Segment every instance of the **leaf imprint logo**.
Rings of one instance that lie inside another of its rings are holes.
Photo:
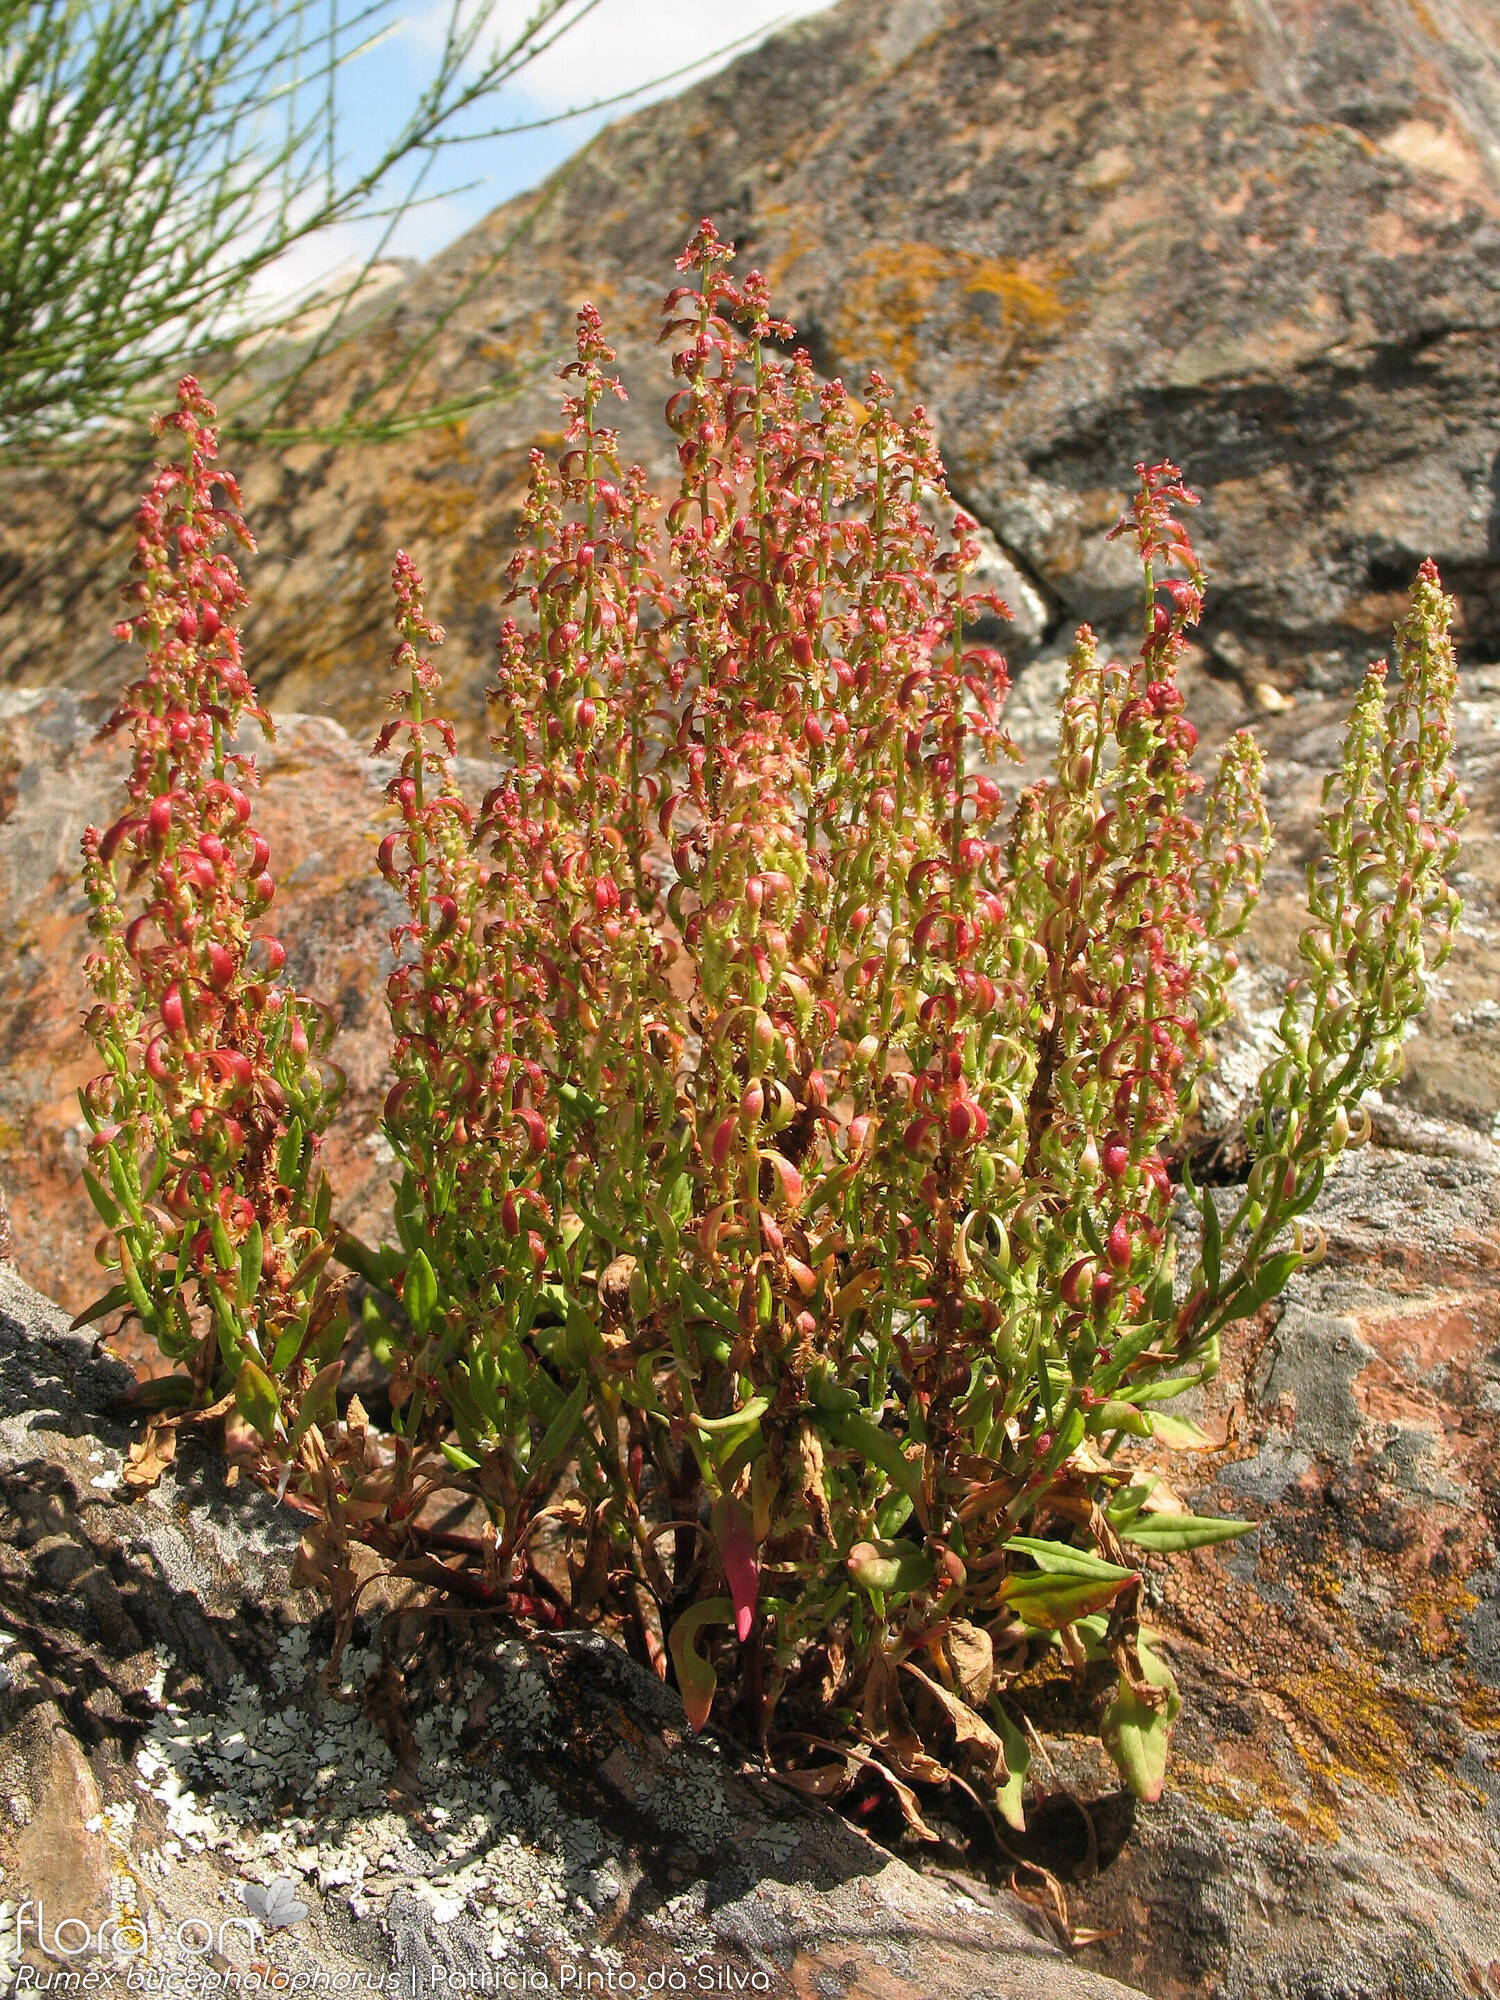
[[[290,1877],[279,1877],[265,1887],[243,1880],[239,1886],[242,1898],[251,1915],[269,1933],[288,1929],[308,1917],[308,1907],[297,1897],[294,1884]]]

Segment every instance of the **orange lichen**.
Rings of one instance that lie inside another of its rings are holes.
[[[829,318],[841,354],[880,366],[907,384],[916,377],[922,328],[938,318],[946,323],[950,342],[984,348],[988,360],[1006,371],[1029,366],[1036,342],[1058,331],[1069,311],[1057,288],[1058,272],[1040,280],[1012,262],[922,243],[901,243],[869,249],[846,273],[831,304]],[[958,315],[941,311],[943,303],[957,300],[966,309]]]
[[[1384,1680],[1363,1662],[1345,1661],[1282,1679],[1276,1689],[1290,1712],[1288,1734],[1312,1777],[1332,1786],[1349,1781],[1390,1796],[1396,1793],[1418,1760],[1404,1718],[1413,1698]]]

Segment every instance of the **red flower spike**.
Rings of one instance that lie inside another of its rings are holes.
[[[151,1318],[173,1358],[189,1355],[195,1397],[214,1401],[237,1386],[220,1347],[227,1327],[241,1327],[263,1358],[282,1350],[287,1327],[306,1324],[319,1278],[293,1284],[294,1267],[318,1273],[319,1134],[326,1115],[319,1078],[308,1079],[306,1035],[280,1033],[287,993],[273,983],[286,955],[276,940],[264,940],[269,979],[247,977],[255,916],[275,892],[267,843],[249,829],[254,762],[234,745],[263,717],[241,663],[237,617],[246,600],[235,565],[218,545],[230,534],[251,549],[232,476],[216,467],[213,411],[191,378],[183,378],[174,410],[155,425],[180,454],[160,464],[137,516],[138,537],[119,635],[142,645],[145,662],[105,727],[130,739],[129,805],[105,834],[84,836],[84,871],[97,947],[87,971],[101,1004],[89,1016],[90,1032],[110,1067],[81,1094],[90,1124],[113,1133],[111,1174],[145,1192],[151,1156],[175,1161],[159,1208],[144,1200],[104,1246],[144,1289]],[[300,1247],[291,1264],[268,1252],[259,1267],[225,1267],[204,1220],[221,1217],[236,1244],[258,1223],[266,1246],[279,1237]],[[294,1102],[303,1144],[295,1187],[266,1169],[279,1155]],[[270,1385],[262,1371],[266,1398],[280,1395],[283,1429],[296,1418],[296,1384]],[[262,1431],[267,1476],[275,1483],[276,1437]],[[192,1227],[185,1269],[179,1232]]]

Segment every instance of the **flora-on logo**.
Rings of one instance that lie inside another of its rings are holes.
[[[287,1929],[308,1917],[308,1908],[296,1895],[296,1886],[290,1877],[278,1877],[266,1887],[244,1880],[239,1886],[242,1898],[251,1915],[269,1932]]]

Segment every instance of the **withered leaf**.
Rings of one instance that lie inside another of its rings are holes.
[[[177,1422],[175,1416],[170,1418],[159,1415],[150,1420],[142,1437],[130,1446],[122,1471],[122,1483],[134,1493],[143,1493],[154,1488],[175,1460],[177,1440]]]
[[[942,1641],[945,1660],[962,1695],[972,1708],[981,1708],[991,1692],[995,1674],[994,1642],[988,1632],[966,1620],[953,1620]]]
[[[915,1679],[928,1697],[937,1704],[953,1728],[955,1743],[955,1762],[963,1768],[971,1770],[988,1786],[1003,1782],[1007,1774],[1004,1746],[1000,1737],[961,1697],[944,1688],[908,1659],[902,1669]]]
[[[874,1771],[894,1794],[909,1829],[924,1841],[933,1844],[941,1844],[941,1838],[925,1821],[921,1815],[915,1793],[880,1759],[871,1757],[860,1760]],[[941,1766],[935,1766],[934,1783],[947,1776]]]
[[[828,1507],[825,1483],[825,1460],[821,1439],[812,1424],[799,1424],[796,1440],[798,1483],[807,1502],[814,1525],[820,1534],[831,1539],[834,1531]]]
[[[921,1782],[943,1783],[948,1775],[945,1767],[927,1752],[911,1720],[897,1682],[896,1673],[884,1655],[877,1653],[872,1660],[863,1692],[862,1717],[867,1740],[879,1745],[895,1770],[905,1778]]]
[[[633,1255],[623,1254],[613,1259],[604,1269],[598,1281],[597,1291],[601,1306],[607,1318],[619,1323],[631,1316],[630,1286],[638,1263]]]
[[[783,1780],[808,1796],[825,1799],[841,1796],[849,1788],[857,1774],[858,1767],[854,1760],[846,1758],[843,1762],[827,1764],[810,1770],[783,1769],[779,1774]]]

